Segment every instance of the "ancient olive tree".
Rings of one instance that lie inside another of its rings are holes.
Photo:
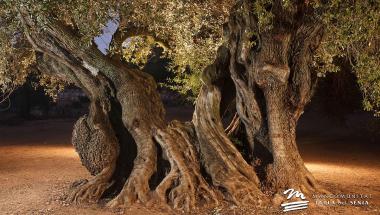
[[[88,115],[81,117],[74,126],[72,141],[86,167],[94,177],[75,184],[67,198],[71,201],[96,201],[105,196],[113,197],[108,206],[119,206],[136,202],[145,203],[158,202],[186,210],[205,203],[216,203],[222,198],[238,205],[264,203],[272,195],[290,187],[301,190],[306,193],[323,191],[305,166],[296,146],[296,126],[305,106],[309,102],[318,79],[325,71],[336,71],[335,59],[344,57],[350,60],[364,95],[365,107],[370,110],[378,110],[380,103],[379,40],[379,1],[260,0],[224,1],[211,0],[191,1],[182,0],[156,1],[137,0],[131,1],[43,0],[7,0],[0,2],[1,44],[0,84],[4,93],[10,86],[20,85],[30,71],[39,73],[43,84],[51,86],[50,90],[57,89],[57,84],[74,84],[82,89],[91,101]],[[154,80],[150,75],[131,66],[130,62],[143,64],[152,46],[161,46],[172,61],[171,69],[175,71],[174,83],[179,91],[198,93],[192,122],[165,122],[165,111]],[[107,54],[100,53],[93,41],[108,20],[116,20],[118,25]],[[221,116],[227,109],[236,113],[227,127]]]

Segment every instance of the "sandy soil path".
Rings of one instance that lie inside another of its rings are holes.
[[[19,126],[0,126],[0,214],[104,214],[120,214],[122,211],[113,211],[97,205],[67,206],[59,200],[62,192],[74,181],[81,178],[88,178],[89,176],[85,169],[81,165],[78,157],[70,144],[70,135],[74,120],[55,120],[53,121],[37,121],[27,122]],[[320,214],[380,214],[380,173],[379,144],[363,144],[358,140],[346,137],[340,138],[324,137],[320,135],[300,132],[299,139],[300,150],[309,169],[323,185],[337,193],[357,193],[371,195],[368,206],[325,207],[301,213],[309,214],[310,211],[316,211]],[[143,207],[135,206],[126,210],[125,214],[141,215],[150,214],[168,214],[158,210],[149,210]]]

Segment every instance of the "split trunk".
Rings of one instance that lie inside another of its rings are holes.
[[[203,204],[216,204],[221,198],[239,205],[265,203],[268,197],[262,193],[277,193],[289,188],[300,189],[305,192],[319,190],[317,184],[305,167],[296,145],[296,124],[311,96],[316,80],[316,75],[311,66],[313,52],[319,44],[322,33],[321,27],[315,19],[302,17],[295,23],[275,22],[271,30],[260,33],[257,20],[249,2],[241,1],[233,9],[229,20],[225,27],[226,43],[220,47],[214,63],[206,68],[202,76],[203,86],[198,97],[192,122],[165,122],[165,111],[154,80],[150,75],[129,67],[122,62],[101,54],[94,46],[83,47],[79,39],[70,28],[54,20],[46,24],[44,31],[37,31],[26,10],[19,11],[29,40],[39,54],[39,69],[67,80],[84,90],[91,102],[89,113],[78,120],[74,128],[72,141],[84,165],[94,177],[74,184],[68,197],[69,201],[97,201],[103,197],[113,197],[108,206],[120,206],[137,202],[146,204],[158,202],[179,209],[189,210]],[[221,115],[232,101],[236,114],[226,131]]]

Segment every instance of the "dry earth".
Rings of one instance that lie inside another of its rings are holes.
[[[50,120],[46,121],[31,121],[15,126],[0,126],[0,214],[62,214],[66,215],[77,214],[124,214],[143,215],[176,214],[167,210],[150,208],[137,205],[128,208],[123,211],[111,210],[95,204],[79,205],[66,205],[60,198],[71,182],[83,178],[88,178],[89,175],[81,164],[78,157],[70,144],[70,135],[74,120]],[[326,135],[322,132],[313,133],[300,129],[298,141],[301,153],[310,171],[314,174],[318,181],[334,194],[350,194],[354,193],[372,195],[367,206],[312,206],[306,210],[295,212],[289,212],[289,214],[380,214],[380,173],[379,144],[366,142],[348,135],[344,136],[336,136]],[[222,207],[202,212],[202,214],[260,214],[253,208]],[[277,212],[270,212],[281,214],[279,206],[275,206]],[[316,202],[313,198],[309,197],[310,202]],[[201,212],[194,212],[191,214],[198,214]]]

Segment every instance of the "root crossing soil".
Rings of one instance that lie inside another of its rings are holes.
[[[17,126],[0,126],[0,214],[89,214],[93,215],[102,214],[119,214],[150,215],[170,214],[174,213],[165,209],[135,205],[123,210],[115,210],[107,209],[101,204],[68,205],[61,200],[63,192],[76,180],[91,177],[82,165],[70,142],[73,120],[48,120],[46,121],[30,121]],[[326,136],[320,133],[309,133],[300,131],[298,137],[299,148],[308,168],[319,182],[334,194],[362,194],[371,195],[368,206],[315,206],[303,211],[294,212],[290,214],[380,214],[380,160],[378,156],[380,152],[379,147],[374,143],[364,143],[359,139],[347,137]],[[228,208],[216,208],[211,211],[205,211],[201,214],[252,214],[249,208],[243,209],[232,206]],[[310,202],[315,201],[311,197]]]

